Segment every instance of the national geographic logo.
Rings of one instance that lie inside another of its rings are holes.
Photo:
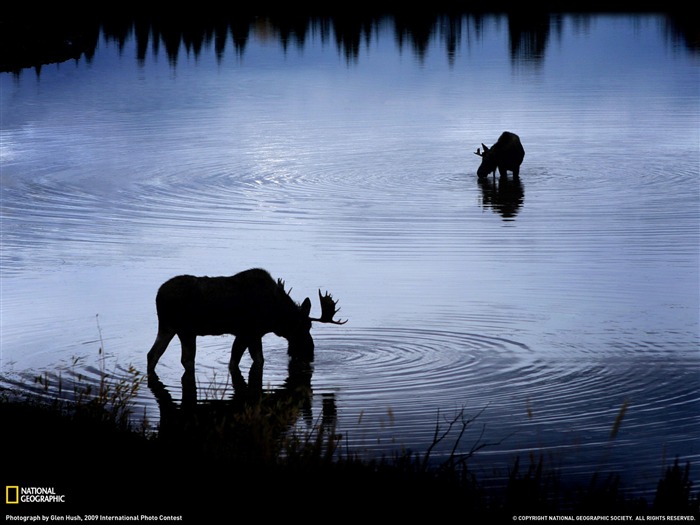
[[[19,486],[6,486],[6,504],[19,504]]]
[[[35,503],[65,503],[65,495],[57,494],[53,487],[30,487],[6,486],[6,504]]]

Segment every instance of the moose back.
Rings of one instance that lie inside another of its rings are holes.
[[[276,281],[264,269],[250,269],[232,276],[220,277],[200,277],[185,275],[174,277],[162,284],[156,296],[156,307],[158,319],[158,332],[154,343],[147,356],[147,371],[152,375],[160,358],[176,334],[181,342],[181,361],[186,373],[194,372],[197,336],[231,334],[235,336],[231,352],[230,368],[237,368],[243,353],[248,349],[255,365],[263,365],[262,339],[265,334],[273,333],[288,340],[288,356],[312,361],[314,345],[310,332],[312,321],[325,323],[342,324],[347,321],[337,321],[332,318],[337,312],[336,303],[328,292],[324,295],[319,291],[321,306],[321,318],[310,318],[311,302],[308,296],[300,305],[294,302],[284,287],[284,281],[280,279]]]
[[[495,173],[497,169],[502,177],[506,176],[508,171],[512,171],[515,178],[519,176],[520,166],[524,158],[525,152],[518,135],[505,131],[501,135],[496,143],[491,148],[482,143],[483,151],[482,153],[478,147],[475,153],[483,159],[477,171],[477,175],[481,178],[486,177],[491,173]]]

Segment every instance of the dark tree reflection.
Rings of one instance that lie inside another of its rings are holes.
[[[547,46],[550,30],[551,21],[549,13],[535,12],[523,13],[519,12],[509,14],[508,20],[511,60],[517,63],[526,63],[537,65],[541,63],[544,58]]]
[[[545,56],[551,30],[558,31],[562,13],[551,14],[546,11],[507,11],[493,12],[426,9],[409,10],[394,14],[378,10],[295,11],[290,9],[270,12],[221,7],[204,10],[113,12],[107,14],[75,13],[68,8],[55,13],[44,10],[30,16],[17,14],[5,17],[0,23],[0,71],[18,73],[25,68],[40,69],[41,65],[82,58],[89,60],[94,54],[101,34],[108,41],[114,41],[122,50],[129,37],[135,38],[138,62],[144,62],[149,48],[156,54],[164,46],[170,63],[176,67],[181,50],[196,57],[211,48],[219,60],[223,59],[230,36],[236,53],[241,57],[251,36],[266,40],[276,39],[286,51],[292,46],[302,50],[312,33],[320,35],[323,42],[334,42],[340,54],[351,64],[357,61],[363,45],[367,46],[378,36],[378,27],[387,27],[394,30],[394,37],[401,49],[409,48],[420,62],[425,57],[430,47],[438,44],[446,50],[449,62],[453,61],[465,34],[467,47],[483,38],[486,19],[495,17],[498,23],[504,21],[509,27],[511,57],[514,62],[540,60]],[[673,42],[680,42],[693,52],[698,52],[698,35],[694,25],[682,22],[688,18],[681,13],[668,13],[666,17],[665,31]],[[575,13],[579,22],[598,14],[590,11]]]

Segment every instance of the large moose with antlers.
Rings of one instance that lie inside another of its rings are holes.
[[[288,340],[288,353],[291,358],[313,359],[314,344],[310,332],[313,321],[324,323],[341,324],[348,322],[332,319],[338,311],[330,293],[322,295],[320,289],[321,318],[310,318],[311,300],[307,297],[300,305],[294,302],[286,290],[282,279],[274,280],[268,272],[262,269],[250,269],[232,276],[222,277],[200,277],[185,275],[174,277],[162,284],[156,296],[158,323],[157,337],[147,356],[147,369],[149,374],[154,374],[156,365],[176,334],[181,342],[181,361],[186,373],[194,372],[197,336],[231,334],[235,336],[231,352],[230,369],[237,368],[243,353],[248,349],[255,365],[263,365],[262,336],[271,332]]]

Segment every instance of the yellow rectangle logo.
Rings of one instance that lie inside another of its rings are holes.
[[[19,486],[6,486],[6,504],[19,504]]]

